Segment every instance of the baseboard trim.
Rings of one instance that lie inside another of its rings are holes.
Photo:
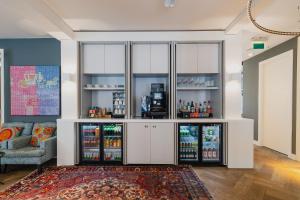
[[[253,144],[259,146],[261,146],[260,142],[256,140],[253,140]]]
[[[292,154],[292,153],[288,155],[288,159],[289,158],[293,160],[297,160],[297,158],[296,154]]]

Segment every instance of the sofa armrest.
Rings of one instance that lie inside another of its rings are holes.
[[[29,145],[30,139],[31,141],[31,136],[22,136],[14,138],[11,140],[6,141],[8,142],[8,146],[7,144],[8,149],[16,149],[24,147],[28,145]]]
[[[51,156],[49,157],[52,158],[56,156],[57,150],[57,137],[55,136],[53,137],[51,137],[41,142],[40,143],[40,147],[41,149],[45,149],[46,153],[47,156]]]

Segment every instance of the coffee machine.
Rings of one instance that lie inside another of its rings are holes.
[[[167,115],[166,100],[166,93],[164,90],[164,84],[162,83],[153,83],[151,84],[150,103],[150,109],[149,116],[152,118],[163,118]]]

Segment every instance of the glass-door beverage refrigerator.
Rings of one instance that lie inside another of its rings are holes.
[[[219,123],[178,123],[178,164],[202,164],[223,165],[223,124]]]
[[[103,164],[107,163],[112,164],[114,163],[119,164],[123,164],[123,124],[113,123],[81,123],[79,127],[80,133],[79,137],[80,145],[80,164],[88,163]]]

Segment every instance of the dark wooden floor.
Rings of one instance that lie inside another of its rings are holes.
[[[210,192],[213,196],[215,200],[300,200],[300,162],[296,162],[289,159],[283,155],[263,147],[255,147],[255,168],[246,170],[240,169],[229,169],[221,167],[193,167]],[[0,190],[3,190],[23,177],[27,175],[35,169],[35,166],[26,166],[22,167],[10,167],[8,172],[0,175],[0,180],[6,184],[0,186]]]

